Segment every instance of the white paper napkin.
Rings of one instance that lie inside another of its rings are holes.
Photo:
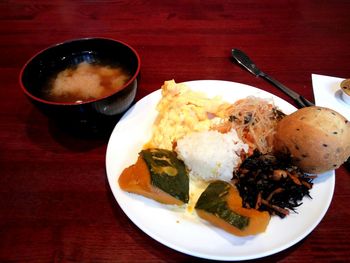
[[[350,105],[343,101],[342,96],[342,91],[340,87],[340,83],[345,79],[334,77],[315,74],[312,74],[312,81],[313,89],[315,100],[317,106],[327,107],[332,109],[340,113],[346,118],[350,121]]]

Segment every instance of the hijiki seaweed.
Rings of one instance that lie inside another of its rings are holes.
[[[306,196],[310,198],[309,190],[312,189],[314,176],[304,174],[300,169],[292,165],[290,158],[282,156],[278,158],[270,153],[263,154],[256,150],[251,156],[245,159],[238,170],[233,173],[233,181],[238,189],[243,201],[243,206],[249,208],[254,208],[263,211],[267,211],[273,215],[277,215],[283,218],[288,215],[290,210],[296,212],[296,208],[302,204],[301,200]]]

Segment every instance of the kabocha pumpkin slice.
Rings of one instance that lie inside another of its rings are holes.
[[[270,220],[270,216],[268,212],[261,212],[254,209],[242,208],[242,200],[236,188],[227,182],[221,181],[215,181],[210,183],[206,190],[202,193],[197,202],[195,208],[198,215],[199,216],[216,226],[223,229],[228,232],[235,235],[240,236],[256,235],[265,231]]]
[[[188,202],[189,198],[189,179],[187,170],[183,162],[177,158],[175,153],[171,151],[162,149],[148,149],[140,152],[137,162],[124,170],[118,179],[119,185],[124,191],[135,193],[155,200],[161,203],[168,204],[181,205]]]

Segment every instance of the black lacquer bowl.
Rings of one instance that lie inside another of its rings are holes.
[[[72,40],[57,44],[41,51],[30,59],[23,67],[20,73],[19,80],[21,88],[30,100],[36,106],[51,119],[61,126],[75,130],[86,130],[92,132],[98,132],[114,125],[118,119],[131,105],[134,101],[138,84],[137,82],[140,71],[140,58],[136,50],[127,44],[116,40],[104,38],[85,38]],[[94,63],[113,66],[120,66],[130,74],[131,78],[120,90],[107,96],[101,98],[88,100],[83,102],[55,102],[44,99],[43,92],[49,81],[61,71],[79,64],[82,62]]]

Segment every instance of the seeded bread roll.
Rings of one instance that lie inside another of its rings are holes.
[[[340,114],[330,109],[316,106],[303,108],[283,118],[278,124],[274,142],[274,146],[277,153],[287,154],[291,156],[295,164],[305,172],[310,173],[321,173],[337,168],[345,162],[350,155],[350,122]]]

